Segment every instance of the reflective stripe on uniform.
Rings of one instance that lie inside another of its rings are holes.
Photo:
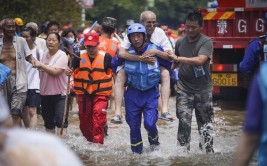
[[[150,136],[147,137],[153,141],[157,140],[158,139],[158,135],[154,138]]]
[[[135,144],[131,144],[131,146],[135,146],[135,147],[140,145],[144,143],[141,141]]]

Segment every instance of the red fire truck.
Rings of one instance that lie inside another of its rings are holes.
[[[242,98],[245,85],[244,76],[239,70],[239,64],[243,57],[249,42],[259,36],[264,35],[267,31],[264,26],[264,15],[267,10],[267,0],[218,0],[218,8],[212,8],[202,9],[203,19],[203,33],[212,38],[214,43],[214,51],[211,66],[212,78],[214,87],[213,92],[214,95],[219,95],[225,98],[231,99],[236,98]]]

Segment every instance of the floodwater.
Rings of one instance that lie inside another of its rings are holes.
[[[178,123],[177,119],[171,122],[169,121],[158,120],[158,126],[160,146],[158,151],[149,152],[149,144],[147,138],[147,134],[142,124],[142,134],[144,149],[145,152],[141,155],[131,153],[130,145],[129,128],[124,118],[123,124],[119,125],[111,124],[110,121],[114,112],[109,110],[108,115],[108,135],[105,139],[104,145],[93,144],[86,141],[79,129],[79,122],[77,112],[77,105],[74,106],[74,110],[70,113],[68,133],[68,137],[64,141],[78,154],[86,166],[106,165],[110,166],[115,165],[128,166],[143,165],[141,166],[152,165],[158,165],[163,166],[171,165],[188,166],[192,165],[197,166],[230,166],[232,162],[242,126],[244,118],[244,102],[234,101],[222,101],[218,100],[214,102],[214,121],[213,125],[215,130],[214,135],[214,154],[206,154],[205,151],[201,151],[198,146],[200,138],[197,129],[196,120],[194,116],[193,118],[191,138],[191,149],[189,153],[184,152],[177,144],[176,136],[177,136]],[[169,109],[172,114],[175,115],[175,97],[171,97]],[[255,157],[250,165],[256,165]]]

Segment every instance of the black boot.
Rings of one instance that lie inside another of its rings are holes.
[[[104,136],[107,137],[108,135],[108,124],[106,123],[104,127]]]

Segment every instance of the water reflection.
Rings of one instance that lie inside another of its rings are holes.
[[[79,122],[76,114],[70,117],[69,135],[65,142],[75,150],[85,164],[89,166],[94,165],[122,165],[126,166],[143,165],[178,165],[182,166],[187,165],[194,165],[198,166],[209,165],[213,166],[218,165],[227,166],[231,165],[233,157],[244,118],[244,103],[240,102],[227,102],[217,101],[215,104],[216,108],[214,120],[215,135],[214,140],[214,147],[215,153],[206,155],[205,151],[201,151],[198,146],[200,140],[197,128],[195,117],[193,118],[191,138],[191,150],[189,153],[185,153],[183,149],[176,146],[177,142],[176,138],[178,126],[178,120],[170,122],[159,120],[157,124],[158,124],[160,147],[159,151],[149,152],[149,144],[147,138],[147,134],[142,124],[142,133],[145,152],[141,155],[132,154],[130,147],[130,138],[129,136],[130,130],[124,119],[123,125],[114,125],[109,123],[108,137],[106,137],[104,145],[93,144],[86,141],[86,140],[82,135],[79,129]],[[171,98],[170,103],[170,110],[175,116],[175,98]],[[113,113],[109,111],[108,119],[110,120]],[[251,164],[255,166],[255,161]]]

